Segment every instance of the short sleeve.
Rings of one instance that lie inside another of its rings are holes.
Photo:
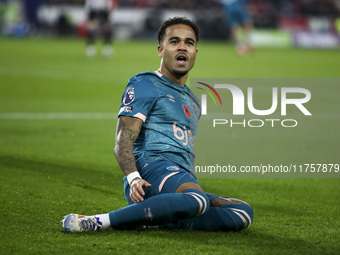
[[[122,100],[118,116],[123,116],[136,117],[140,119],[144,122],[147,118],[151,110],[158,98],[158,94],[155,86],[151,80],[147,75],[137,75],[132,77],[122,95]]]

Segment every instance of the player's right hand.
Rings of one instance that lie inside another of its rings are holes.
[[[138,203],[144,201],[144,199],[145,198],[141,197],[145,195],[144,189],[151,187],[151,186],[152,185],[145,180],[140,178],[136,178],[131,182],[130,189],[130,197],[133,203]]]

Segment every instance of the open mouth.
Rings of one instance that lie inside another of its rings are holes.
[[[184,65],[185,64],[187,60],[187,56],[183,54],[179,54],[181,55],[178,55],[176,59],[178,64],[180,65]]]

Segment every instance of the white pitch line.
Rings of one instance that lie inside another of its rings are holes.
[[[7,75],[17,77],[27,77],[52,79],[61,80],[77,80],[95,82],[112,82],[112,77],[108,77],[107,75],[103,74],[90,73],[76,72],[76,73],[58,70],[39,69],[17,68],[9,68],[0,66],[0,76]]]
[[[117,118],[117,114],[115,113],[101,113],[97,112],[91,113],[69,112],[57,113],[33,113],[11,112],[13,113],[7,112],[9,113],[0,113],[0,119],[6,119],[21,120],[25,119],[29,120],[33,120],[37,119],[44,120],[70,119],[113,119]]]

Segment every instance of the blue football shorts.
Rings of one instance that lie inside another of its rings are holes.
[[[178,187],[184,183],[193,182],[199,185],[198,181],[187,171],[170,161],[165,159],[158,159],[160,160],[155,160],[149,163],[143,164],[143,167],[139,168],[141,162],[137,162],[137,167],[142,178],[147,181],[152,185],[150,188],[145,189],[145,194],[144,199],[146,199],[159,194],[170,193],[175,193]],[[130,191],[130,187],[125,176],[123,180],[124,186],[124,191],[125,197],[128,203],[132,205],[132,202],[129,195]]]

